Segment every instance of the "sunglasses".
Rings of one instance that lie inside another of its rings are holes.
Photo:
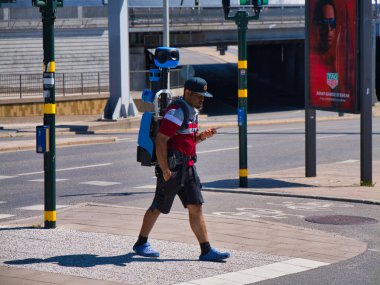
[[[328,25],[332,31],[333,30],[334,30],[336,26],[336,22],[335,18],[331,18],[327,19],[328,18],[324,18],[320,20],[319,23],[320,26],[326,29],[328,29]]]

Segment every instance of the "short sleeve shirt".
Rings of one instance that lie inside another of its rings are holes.
[[[184,113],[182,110],[182,108],[174,104],[172,105],[165,111],[164,116],[159,129],[159,132],[169,137],[168,146],[168,150],[176,150],[181,152],[186,156],[195,156],[196,152],[196,135],[198,131],[198,111],[187,103],[184,99],[179,99],[185,102],[189,112],[189,120],[187,129],[179,130],[182,124],[184,119]],[[194,164],[192,161],[190,165]]]

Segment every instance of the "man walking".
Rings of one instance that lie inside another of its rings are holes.
[[[202,205],[204,201],[201,193],[202,187],[194,165],[196,161],[196,144],[201,142],[217,133],[215,128],[208,129],[202,132],[198,133],[198,111],[202,106],[204,101],[204,97],[213,97],[207,90],[207,82],[203,79],[199,77],[194,77],[189,79],[185,82],[183,98],[175,104],[170,104],[165,113],[156,138],[156,153],[158,164],[156,168],[157,183],[155,196],[152,204],[145,214],[138,239],[133,248],[136,253],[142,256],[155,257],[159,257],[159,252],[153,249],[148,242],[148,237],[158,217],[161,213],[165,214],[169,213],[176,195],[178,195],[184,207],[188,209],[191,228],[195,235],[201,247],[201,253],[198,260],[205,261],[221,261],[230,257],[229,252],[220,252],[211,246],[208,237],[206,225],[202,211]]]

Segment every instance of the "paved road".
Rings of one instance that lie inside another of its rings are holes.
[[[69,205],[87,201],[100,202],[118,203],[121,197],[128,199],[134,199],[139,195],[154,191],[145,185],[154,185],[155,181],[152,168],[140,166],[135,160],[137,134],[132,133],[119,135],[118,143],[77,146],[57,149],[57,205]],[[2,163],[0,177],[1,184],[0,201],[6,202],[1,205],[1,214],[13,215],[11,219],[34,215],[34,212],[16,209],[43,203],[43,157],[32,150],[0,154]],[[284,125],[256,126],[248,128],[248,148],[249,174],[299,167],[304,165],[304,128],[302,124],[286,124]],[[236,128],[221,128],[218,137],[209,140],[198,147],[199,162],[198,167],[205,185],[209,187],[214,187],[223,184],[227,186],[235,186],[238,169],[238,139]],[[359,120],[345,120],[345,121],[325,122],[318,123],[317,149],[318,164],[332,162],[360,160],[360,151]],[[380,160],[380,118],[375,118],[374,122],[373,151],[374,159]]]

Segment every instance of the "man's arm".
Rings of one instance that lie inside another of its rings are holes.
[[[170,169],[169,169],[167,157],[168,157],[167,144],[167,143],[170,138],[170,137],[165,135],[160,132],[158,132],[155,142],[156,148],[156,155],[158,163],[163,173],[164,180],[166,181],[170,179],[171,173]]]

